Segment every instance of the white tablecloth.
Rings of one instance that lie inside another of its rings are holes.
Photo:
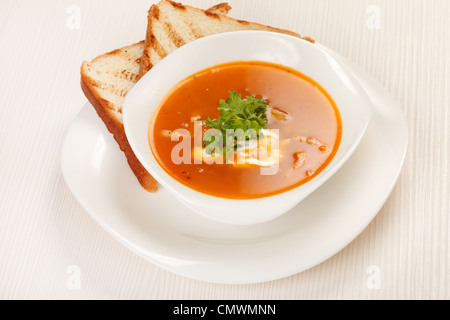
[[[379,215],[360,236],[341,252],[319,266],[292,277],[263,284],[236,286],[202,283],[175,275],[159,268],[130,252],[99,227],[77,202],[66,186],[60,170],[60,154],[66,131],[86,101],[79,85],[79,68],[83,60],[90,60],[100,54],[145,39],[146,12],[154,1],[87,0],[53,1],[2,0],[0,6],[0,298],[5,299],[450,299],[449,197],[450,115],[450,0],[282,0],[228,0],[233,7],[230,16],[292,30],[311,37],[355,62],[381,82],[401,104],[408,119],[410,130],[410,147],[399,183]],[[206,8],[217,3],[211,0],[185,0],[184,3]]]

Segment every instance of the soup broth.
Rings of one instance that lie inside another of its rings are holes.
[[[164,170],[179,182],[197,191],[217,197],[233,199],[253,199],[266,197],[285,192],[306,183],[321,173],[332,160],[338,150],[342,134],[342,124],[338,109],[330,95],[314,80],[296,71],[280,65],[262,62],[234,62],[213,67],[191,76],[180,83],[161,101],[150,123],[149,132],[150,146],[155,157]],[[278,146],[278,158],[275,173],[267,175],[262,174],[263,165],[230,163],[218,164],[195,164],[194,135],[194,125],[196,121],[203,121],[208,118],[217,119],[220,115],[218,108],[220,100],[226,100],[234,90],[244,98],[250,96],[264,99],[267,104],[267,130],[277,130]],[[181,140],[175,142],[171,133],[183,128],[190,133],[191,147],[190,163],[174,163],[172,153]]]

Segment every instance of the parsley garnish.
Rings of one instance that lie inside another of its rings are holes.
[[[236,91],[229,92],[230,97],[226,100],[221,100],[219,104],[220,117],[216,120],[206,119],[205,124],[215,130],[209,130],[204,138],[205,142],[206,152],[211,155],[215,150],[222,150],[222,154],[229,156],[233,154],[234,150],[239,146],[237,141],[248,140],[258,138],[261,134],[260,130],[267,129],[267,119],[266,114],[267,108],[267,104],[264,99],[248,96],[244,101]],[[212,137],[217,136],[219,132],[223,139],[216,139]],[[231,136],[228,131],[226,130],[234,130]]]

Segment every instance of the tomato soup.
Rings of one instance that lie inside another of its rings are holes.
[[[338,150],[342,135],[342,122],[338,109],[330,95],[314,80],[292,69],[280,65],[262,62],[234,62],[213,67],[193,75],[181,82],[168,93],[157,108],[150,123],[149,136],[150,147],[159,164],[172,177],[186,186],[199,192],[218,197],[232,199],[256,199],[283,193],[308,182],[322,172],[330,163]],[[268,168],[256,162],[238,163],[209,163],[198,161],[198,154],[195,150],[195,123],[209,119],[218,119],[221,115],[218,109],[220,101],[230,97],[230,92],[237,92],[242,98],[253,97],[264,100],[267,105],[266,115],[267,125],[266,131],[278,140],[274,147],[277,158],[270,166],[276,168],[271,174],[263,174],[263,170]],[[188,160],[182,163],[173,160],[173,150],[186,138],[191,149],[182,151],[186,160],[186,152],[190,152]],[[173,133],[180,129],[191,134],[174,140]]]

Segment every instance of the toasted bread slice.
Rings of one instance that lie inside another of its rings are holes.
[[[155,192],[158,185],[156,181],[145,169],[136,157],[127,139],[124,129],[122,113],[122,108],[126,94],[127,94],[137,81],[144,47],[144,41],[101,55],[90,62],[83,62],[81,69],[81,86],[84,93],[99,115],[105,124],[108,130],[112,133],[120,148],[125,154],[131,169],[144,189],[150,192]],[[206,10],[212,14],[226,14],[230,8],[227,6],[219,5]]]
[[[208,10],[203,10],[184,5],[172,1],[164,0],[159,3],[151,7],[148,14],[148,23],[147,32],[139,76],[141,77],[146,73],[161,60],[173,51],[185,44],[205,36],[232,31],[249,30],[257,30],[278,32],[298,37],[302,37],[299,34],[286,30],[279,29],[251,22],[236,20],[225,15],[222,11],[228,12],[231,8],[225,3],[217,5],[215,13]],[[310,41],[313,39],[305,38]]]
[[[144,189],[150,192],[156,192],[158,183],[145,169],[136,157],[130,146],[125,134],[122,113],[122,108],[125,97],[128,92],[134,85],[137,81],[144,44],[143,41],[133,45],[119,49],[109,53],[100,56],[90,62],[83,62],[81,69],[81,86],[84,93],[99,115],[105,124],[108,130],[112,133],[120,148],[125,154],[129,165],[133,172]]]

